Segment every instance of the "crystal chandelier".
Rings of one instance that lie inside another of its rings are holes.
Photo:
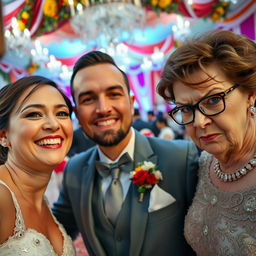
[[[38,68],[42,68],[42,70],[46,68],[48,69],[50,75],[54,77],[59,77],[62,81],[66,83],[68,79],[69,79],[71,75],[67,67],[61,64],[61,62],[56,59],[54,55],[49,55],[48,49],[42,46],[39,40],[33,41],[30,36],[30,32],[27,28],[22,31],[20,29],[16,18],[12,18],[12,21],[10,30],[5,30],[5,38],[8,51],[15,53],[17,58],[21,59],[25,57],[25,56],[29,58],[30,64],[28,65],[34,65]]]
[[[73,0],[69,0],[72,18],[71,21],[71,25],[76,33],[80,35],[81,39],[86,43],[89,48],[102,48],[106,49],[117,45],[123,42],[133,42],[133,30],[137,28],[143,28],[145,21],[145,11],[138,0],[134,3],[128,2],[112,2],[108,0],[107,2],[100,1],[94,5],[88,3],[84,6],[78,4],[75,11]]]
[[[8,49],[15,52],[18,56],[19,57],[21,58],[28,54],[28,53],[33,46],[32,43],[29,30],[28,29],[24,29],[24,31],[21,31],[19,28],[17,20],[14,16],[11,21],[11,29],[5,31],[5,37],[7,48]]]
[[[33,62],[38,64],[41,65],[42,65],[48,62],[50,58],[49,56],[49,52],[47,48],[43,47],[42,46],[40,42],[41,41],[35,40],[34,43],[34,47],[35,48],[31,49],[31,57]]]
[[[174,25],[173,24],[172,29],[174,36],[175,40],[178,41],[183,41],[189,36],[191,32],[190,25],[191,25],[189,20],[179,15],[177,15],[177,20],[176,25]]]

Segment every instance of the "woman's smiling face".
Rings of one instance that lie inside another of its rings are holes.
[[[51,168],[62,162],[70,147],[72,140],[73,129],[68,107],[64,99],[57,89],[47,84],[45,85],[41,85],[26,98],[27,96],[34,86],[32,86],[25,90],[17,102],[16,106],[13,110],[10,116],[8,129],[6,130],[6,134],[9,144],[8,160],[15,162],[24,167],[33,168],[35,167],[43,169],[48,167]]]

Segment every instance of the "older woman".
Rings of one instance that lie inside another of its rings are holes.
[[[71,145],[73,132],[71,118],[72,106],[69,100],[53,81],[39,76],[32,76],[23,78],[13,83],[4,86],[0,91],[0,213],[0,256],[15,255],[50,255],[74,256],[75,252],[71,241],[64,229],[53,216],[44,197],[44,193],[54,168],[58,164],[63,161]]]
[[[188,41],[175,51],[168,59],[158,86],[158,91],[161,96],[173,103],[174,107],[169,113],[175,122],[186,127],[187,132],[198,147],[203,150],[200,162],[199,181],[194,199],[185,220],[185,235],[188,242],[199,256],[216,255],[220,256],[235,255],[243,256],[256,255],[256,128],[255,124],[256,110],[255,106],[256,92],[256,44],[246,37],[226,31],[212,31],[208,33]]]

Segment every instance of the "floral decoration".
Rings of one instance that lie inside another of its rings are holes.
[[[184,16],[184,14],[182,11],[181,5],[184,0],[142,0],[142,4],[146,7],[151,10],[154,10],[158,15],[162,12],[169,13],[175,13]],[[209,14],[201,18],[208,18],[213,19],[211,20],[215,22],[218,21],[222,18],[225,18],[228,8],[230,4],[229,2],[221,0],[216,0],[216,2],[212,5],[212,9]],[[192,5],[192,10],[193,8],[193,3]]]
[[[131,172],[131,174],[130,178],[132,181],[132,183],[137,185],[138,187],[138,192],[140,193],[139,202],[142,202],[144,198],[144,194],[146,190],[150,189],[161,180],[163,179],[162,174],[158,169],[157,171],[155,164],[151,162],[145,161],[144,161],[137,166],[134,171]]]
[[[155,11],[158,15],[162,12],[171,13],[176,13],[182,15],[182,13],[180,12],[178,7],[179,5],[183,0],[143,0],[143,5],[144,5],[149,9],[151,9]]]
[[[52,32],[62,25],[63,23],[71,18],[71,13],[69,4],[67,0],[45,0],[43,8],[43,18],[40,27],[37,31],[35,36],[39,36],[43,34]],[[26,28],[30,28],[33,15],[33,10],[37,2],[33,0],[26,0],[25,4],[19,13],[17,18],[20,30],[22,31]],[[85,4],[85,0],[74,0],[74,7],[75,9],[78,3]]]
[[[225,18],[227,12],[229,7],[230,3],[225,1],[219,1],[213,5],[212,11],[210,15],[209,16],[210,19],[215,22],[219,21],[223,18]]]
[[[17,19],[18,25],[20,30],[22,31],[26,28],[29,28],[31,21],[31,16],[32,10],[34,3],[35,2],[26,0],[26,2],[22,9],[19,13]]]
[[[43,8],[43,18],[39,28],[33,36],[37,36],[54,31],[71,18],[71,9],[68,0],[45,0]],[[181,6],[185,0],[140,0],[143,7],[147,9],[155,11],[159,16],[161,12],[170,13],[175,13],[184,16]],[[21,10],[18,15],[18,23],[22,32],[26,28],[30,29],[31,25],[31,21],[35,19],[33,10],[35,9],[37,1],[33,0],[26,0],[25,4]],[[203,18],[209,18],[214,21],[218,21],[226,16],[230,3],[223,0],[217,0],[212,6],[211,12]],[[96,4],[101,4],[109,0],[73,0],[74,4],[74,8],[76,9],[78,3],[83,5],[89,7]]]
[[[30,63],[26,70],[29,74],[32,74],[38,70],[39,66],[38,64],[34,62],[30,62]]]

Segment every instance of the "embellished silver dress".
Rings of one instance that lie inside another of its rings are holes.
[[[212,156],[205,152],[203,152],[200,158],[199,181],[196,193],[191,206],[185,219],[185,236],[187,241],[198,255],[199,256],[256,256],[256,187],[237,192],[225,192],[214,187],[210,180],[209,173],[210,164],[212,160]]]
[[[16,256],[20,255],[33,256],[56,256],[52,246],[47,238],[42,234],[33,229],[26,229],[25,226],[20,207],[16,198],[14,194],[10,189],[4,182],[0,180],[0,184],[2,184],[10,190],[16,211],[16,216],[15,227],[12,235],[7,241],[0,245],[0,256]],[[59,228],[61,232],[64,239],[63,250],[62,256],[75,256],[75,249],[72,242],[71,238],[67,235],[62,225],[58,223],[54,216],[53,217]]]

